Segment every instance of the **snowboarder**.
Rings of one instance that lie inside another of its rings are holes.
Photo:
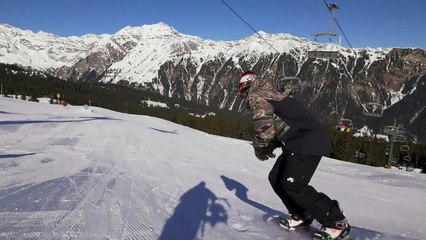
[[[273,151],[276,147],[281,147],[283,152],[278,158],[268,176],[271,185],[274,191],[280,198],[290,214],[289,218],[281,220],[280,225],[287,230],[295,230],[309,227],[315,218],[323,227],[314,235],[314,239],[343,239],[349,236],[350,226],[342,212],[337,201],[331,199],[325,194],[316,191],[309,183],[320,161],[321,157],[329,155],[332,149],[326,132],[314,115],[297,100],[275,90],[271,84],[258,78],[254,72],[248,71],[242,74],[239,84],[238,94],[248,105],[252,112],[255,136],[252,144],[254,148],[255,155],[259,160],[264,161],[274,156]],[[277,126],[277,121],[282,122]]]

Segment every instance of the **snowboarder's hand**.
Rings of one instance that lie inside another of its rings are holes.
[[[280,148],[284,146],[284,144],[280,141],[275,139],[273,140],[269,143],[267,147],[269,147],[273,148],[272,151],[276,148]]]
[[[259,160],[264,161],[269,159],[264,150],[266,149],[263,148],[254,148],[254,151],[255,155]]]
[[[272,151],[276,148],[272,148],[269,146],[267,146],[263,148],[254,148],[255,155],[259,160],[264,161],[269,159],[270,158],[274,158],[275,156]]]

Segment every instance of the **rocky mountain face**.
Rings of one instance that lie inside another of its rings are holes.
[[[243,110],[244,104],[234,95],[239,77],[243,71],[250,70],[257,72],[261,79],[277,84],[284,77],[295,76],[300,80],[295,87],[299,90],[295,96],[308,105],[312,111],[326,123],[332,125],[343,119],[351,120],[355,127],[369,126],[378,131],[388,125],[403,124],[410,133],[426,141],[426,85],[426,52],[421,49],[357,49],[353,51],[337,46],[330,46],[341,53],[337,59],[312,59],[307,56],[308,50],[330,47],[286,34],[269,34],[261,32],[262,39],[256,35],[239,41],[227,42],[204,40],[200,38],[182,34],[163,23],[138,27],[127,27],[112,35],[86,35],[79,37],[60,37],[42,32],[34,33],[18,29],[8,25],[0,25],[0,62],[17,64],[48,72],[65,80],[106,82],[126,84],[155,91],[170,97],[177,97],[210,105],[239,111]],[[363,114],[366,110],[370,111],[369,102],[384,107],[383,117],[372,117]],[[268,45],[264,40],[271,44],[273,48]]]

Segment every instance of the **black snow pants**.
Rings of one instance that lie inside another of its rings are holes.
[[[343,220],[345,217],[338,207],[326,194],[316,191],[309,183],[320,161],[321,156],[303,155],[292,153],[283,153],[277,160],[269,174],[269,181],[273,189],[283,202],[290,214],[295,215],[303,216],[303,214],[309,214],[319,222],[322,224],[331,223],[338,221]]]

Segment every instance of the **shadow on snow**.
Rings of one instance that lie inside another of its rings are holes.
[[[275,215],[278,215],[282,217],[289,217],[281,212],[270,208],[264,205],[252,200],[248,198],[247,192],[250,191],[244,185],[239,182],[235,180],[222,175],[221,177],[225,184],[226,188],[230,191],[235,190],[235,194],[237,198],[250,205],[266,213],[262,218],[266,221],[267,217]],[[404,240],[414,240],[414,239],[401,236],[393,235],[363,228],[361,227],[351,226],[351,235],[353,239],[361,240],[362,239],[376,239],[397,240],[399,239]]]
[[[149,127],[150,129],[160,132],[164,133],[177,134],[177,130],[172,131],[164,130],[152,127]]]
[[[246,187],[241,183],[235,180],[222,175],[221,176],[222,180],[223,180],[226,187],[229,191],[231,191],[235,190],[235,194],[237,198],[238,198],[244,202],[264,212],[265,212],[265,216],[279,215],[282,216],[287,217],[287,215],[286,215],[281,212],[259,203],[248,198],[247,192],[249,191],[247,187]]]
[[[118,120],[120,119],[116,119],[107,117],[85,117],[81,119],[69,120],[27,120],[7,121],[0,121],[0,126],[3,125],[21,125],[28,124],[47,123],[59,123],[78,122],[83,122],[97,120]]]
[[[179,240],[184,239],[189,240],[194,239],[198,239],[197,235],[200,229],[201,231],[201,239],[204,235],[205,224],[209,224],[213,228],[217,224],[222,222],[226,224],[228,217],[227,212],[223,204],[217,201],[222,201],[228,205],[226,199],[217,197],[213,192],[206,188],[206,183],[203,181],[189,190],[181,196],[179,204],[176,207],[172,216],[167,221],[163,228],[161,235],[158,239],[163,240],[170,240],[174,239]]]
[[[33,155],[36,153],[24,153],[20,154],[0,154],[0,159],[7,158],[17,158],[29,155]]]

